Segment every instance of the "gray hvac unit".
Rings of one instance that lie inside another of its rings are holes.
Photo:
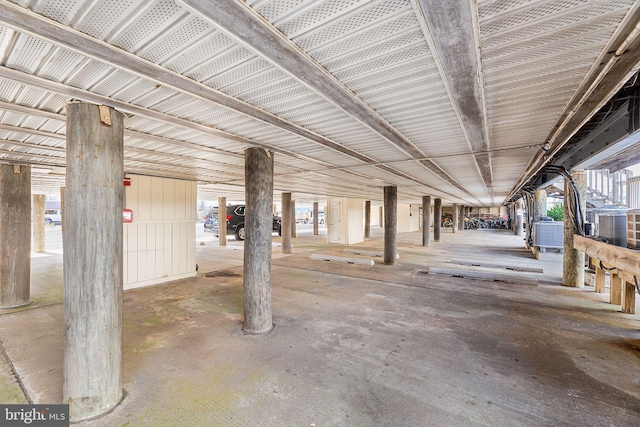
[[[551,222],[541,221],[539,222],[535,222],[533,228],[533,245],[543,248],[564,248],[564,222]]]
[[[626,214],[607,214],[603,215],[599,215],[599,221],[598,236],[607,240],[609,244],[623,247],[627,247],[627,218]]]

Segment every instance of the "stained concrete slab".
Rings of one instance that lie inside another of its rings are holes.
[[[305,236],[294,239],[295,247],[293,255],[273,254],[273,310],[276,329],[262,337],[242,334],[242,252],[210,245],[196,249],[200,274],[193,279],[124,292],[124,353],[123,384],[128,396],[112,413],[80,426],[358,426],[635,425],[640,417],[640,319],[608,304],[608,294],[595,294],[592,288],[568,288],[560,286],[562,255],[539,261],[523,248],[522,238],[507,232],[480,233],[470,230],[454,234],[443,233],[441,242],[423,249],[419,232],[398,235],[400,259],[397,266],[368,266],[310,262],[309,253],[341,254],[344,246],[326,244],[322,237]],[[36,294],[46,295],[29,308],[0,314],[0,337],[8,358],[33,400],[39,403],[58,403],[61,399],[62,306],[55,299],[62,281],[60,272],[54,268],[32,275],[38,283]],[[538,287],[447,277],[428,277],[418,271],[446,264],[453,256],[484,259],[516,265],[543,268]],[[372,238],[353,247],[366,250],[382,250],[381,229],[372,228]],[[2,378],[10,386],[15,377],[5,368]],[[226,273],[206,278],[212,270]],[[0,397],[5,386],[0,380]]]

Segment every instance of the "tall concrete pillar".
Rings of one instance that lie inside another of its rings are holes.
[[[271,297],[271,271],[273,218],[272,214],[273,192],[273,179],[274,163],[273,152],[261,148],[253,147],[245,150],[245,225],[246,239],[244,247],[243,279],[244,299],[244,315],[243,332],[253,334],[259,334],[267,332],[273,329]]]
[[[397,186],[384,186],[384,211],[385,215],[384,244],[384,265],[396,265],[397,245]]]
[[[226,205],[226,197],[218,197],[218,212],[219,234],[219,246],[227,246],[227,236]]]
[[[30,278],[31,226],[31,167],[22,165],[0,164],[0,308],[8,308],[21,306],[29,303],[30,293]]]
[[[292,239],[297,237],[297,226],[295,212],[295,202],[293,199],[291,202],[291,235]]]
[[[282,211],[281,220],[281,236],[282,254],[292,254],[292,228],[293,228],[291,223],[292,219],[292,208],[291,193],[282,193],[281,198]]]
[[[43,194],[34,194],[32,199],[33,225],[32,229],[33,239],[33,251],[36,253],[40,253],[45,252],[45,214],[44,216],[46,196]]]
[[[370,238],[371,218],[371,201],[365,201],[365,223],[364,234],[364,238]]]
[[[524,200],[525,199],[521,198],[516,201],[516,213],[515,211],[516,219],[516,226],[513,234],[519,235],[519,236],[523,235],[524,227]]]
[[[460,211],[459,218],[458,227],[460,230],[464,230],[465,220],[464,222],[465,216],[465,211],[466,209],[464,205],[461,205],[460,207]]]
[[[534,222],[540,221],[542,217],[546,216],[547,212],[547,194],[546,190],[536,190],[534,193],[534,208],[535,210],[533,214]]]
[[[422,210],[423,214],[422,221],[422,246],[426,247],[430,246],[430,239],[431,217],[431,196],[422,196]]]
[[[123,143],[123,115],[111,108],[84,103],[68,103],[67,107],[66,140],[66,186],[63,209],[64,320],[65,341],[63,402],[69,404],[71,421],[78,421],[96,416],[110,409],[120,401],[123,395],[121,383],[122,355],[123,232],[122,217],[124,188]]]
[[[319,230],[318,207],[318,202],[314,202],[313,205],[313,235],[317,235],[319,234]]]
[[[564,189],[565,193],[564,214],[564,245],[563,268],[563,285],[573,287],[584,287],[584,282],[585,254],[581,251],[573,249],[573,236],[579,233],[570,219],[569,208],[569,183],[566,178]],[[584,216],[586,209],[586,184],[587,186],[586,174],[584,170],[579,170],[572,173],[572,177],[577,187],[581,202],[580,208]]]
[[[459,217],[459,205],[454,203],[452,206],[452,232],[455,233],[458,231]]]
[[[435,198],[434,201],[434,241],[439,243],[440,239],[442,222],[442,200],[439,198]]]

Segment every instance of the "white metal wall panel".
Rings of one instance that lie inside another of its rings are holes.
[[[195,276],[195,229],[194,224],[196,216],[196,183],[191,181],[135,175],[129,175],[132,185],[126,188],[126,208],[133,210],[133,222],[124,224],[125,237],[124,242],[125,276],[125,289],[156,284],[178,279]]]
[[[627,201],[629,209],[640,209],[640,176],[638,177],[633,177],[627,180]]]

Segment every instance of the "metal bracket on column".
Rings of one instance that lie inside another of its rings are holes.
[[[16,174],[20,174],[20,165],[13,165],[13,173]]]

